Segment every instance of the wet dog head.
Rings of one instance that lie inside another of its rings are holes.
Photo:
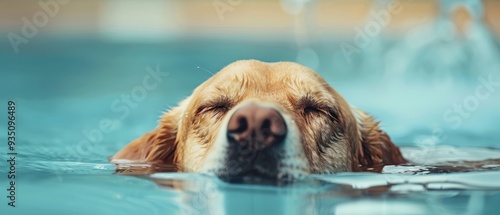
[[[250,60],[236,62],[227,66],[197,88],[193,94],[163,116],[157,129],[130,144],[114,157],[151,162],[159,161],[178,163],[184,171],[213,173],[226,181],[237,181],[270,180],[287,181],[311,173],[330,173],[360,170],[360,166],[404,162],[399,151],[371,117],[351,106],[315,72],[299,64],[287,62],[271,63]]]

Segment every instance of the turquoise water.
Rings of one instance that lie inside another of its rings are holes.
[[[296,61],[298,50],[291,41],[270,41],[188,38],[180,41],[156,43],[115,43],[91,39],[49,40],[38,38],[19,54],[12,54],[7,43],[0,44],[1,97],[0,106],[0,139],[6,140],[5,118],[8,99],[15,101],[17,118],[16,208],[7,207],[7,162],[0,162],[1,212],[7,214],[223,214],[362,214],[497,214],[500,209],[500,133],[500,89],[496,88],[461,120],[458,126],[456,121],[444,119],[443,115],[457,104],[463,104],[481,83],[478,78],[491,74],[494,80],[500,80],[500,72],[485,64],[483,73],[440,77],[412,72],[400,79],[374,72],[384,69],[366,65],[366,58],[356,55],[351,63],[345,62],[336,42],[325,40],[311,46],[318,58],[301,62],[314,68],[350,102],[375,116],[397,144],[401,146],[405,156],[417,164],[412,166],[386,167],[383,174],[363,173],[347,173],[332,175],[313,175],[294,185],[283,187],[226,184],[215,178],[197,174],[163,173],[145,176],[129,176],[114,174],[115,167],[106,160],[133,139],[154,128],[160,113],[190,94],[193,89],[222,67],[236,60],[253,58],[265,61]],[[156,68],[158,64],[161,71],[170,74],[159,82],[157,87],[147,92],[143,99],[126,106],[121,101],[123,95],[128,95],[141,84],[148,67]],[[436,171],[438,164],[468,166],[468,162],[479,162],[479,164],[447,171]],[[112,120],[113,126],[105,132],[100,127],[101,120]],[[6,160],[7,144],[1,144],[0,149],[2,160]],[[394,41],[385,41],[388,47],[394,47]]]

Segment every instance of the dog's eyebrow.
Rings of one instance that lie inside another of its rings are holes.
[[[226,105],[231,105],[232,103],[231,99],[227,96],[226,95],[222,95],[215,98],[211,98],[203,100],[201,103],[202,105],[204,104],[208,106]]]

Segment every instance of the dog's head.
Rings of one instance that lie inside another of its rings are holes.
[[[385,163],[400,163],[404,161],[398,149],[391,143],[389,138],[368,115],[347,103],[329,84],[313,71],[299,64],[287,62],[271,63],[250,60],[236,62],[227,66],[197,88],[193,94],[163,116],[157,129],[131,144],[144,147],[136,147],[135,151],[144,150],[135,158],[150,161],[175,162],[185,171],[214,173],[221,178],[229,181],[271,179],[286,180],[300,177],[309,173],[330,173],[360,170],[361,166],[372,166]],[[124,155],[126,148],[114,157],[132,159]]]

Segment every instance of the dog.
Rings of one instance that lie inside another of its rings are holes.
[[[355,171],[380,170],[385,165],[397,165],[407,163],[399,149],[379,126],[372,116],[351,105],[322,78],[317,73],[306,67],[292,62],[265,63],[257,60],[241,60],[227,66],[196,88],[192,94],[162,116],[157,128],[130,143],[111,158],[112,163],[143,163],[152,165],[175,164],[179,171],[209,173],[229,182],[249,182],[266,180],[277,181],[291,181],[302,178],[309,174],[326,174]]]

